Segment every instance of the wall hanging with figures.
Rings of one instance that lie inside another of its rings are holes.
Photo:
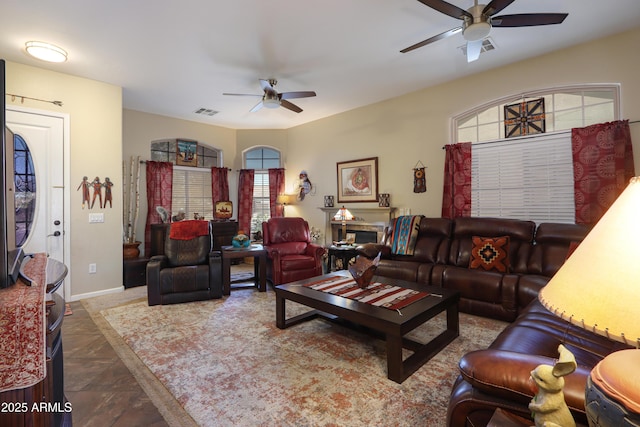
[[[299,175],[298,186],[297,199],[301,201],[303,200],[307,194],[315,194],[315,191],[306,171],[302,170]]]
[[[108,203],[110,208],[112,208],[113,199],[112,192],[113,183],[109,177],[105,177],[105,181],[101,182],[99,177],[97,176],[90,182],[88,176],[83,176],[82,181],[76,191],[81,191],[82,197],[82,209],[85,209],[85,204],[88,209],[93,209],[97,198],[99,208],[106,208]]]
[[[419,162],[414,166],[413,171],[414,184],[413,193],[421,193],[426,192],[427,188],[426,187],[426,175],[425,171],[426,167],[421,161],[417,161]]]

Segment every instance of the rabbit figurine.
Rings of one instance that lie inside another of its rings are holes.
[[[574,355],[560,343],[558,349],[560,357],[553,367],[548,365],[538,365],[531,373],[531,379],[534,381],[538,391],[530,403],[529,408],[532,412],[536,427],[575,427],[575,422],[566,404],[563,393],[564,383],[563,377],[575,371],[577,366]]]

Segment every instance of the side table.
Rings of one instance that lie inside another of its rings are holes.
[[[266,274],[267,252],[262,245],[255,244],[245,248],[236,248],[232,246],[222,246],[221,251],[222,257],[223,295],[230,295],[231,285],[231,281],[230,268],[232,259],[241,259],[247,257],[254,257],[254,282],[260,292],[266,292]]]
[[[350,260],[358,255],[358,252],[355,246],[340,246],[332,245],[327,248],[328,254],[328,271],[340,270],[340,269],[344,270],[348,268],[348,264]],[[337,267],[336,263],[337,259],[341,261],[341,268]]]
[[[146,266],[150,258],[138,258],[136,259],[123,260],[123,283],[125,288],[129,288],[137,286],[141,286],[146,284]]]

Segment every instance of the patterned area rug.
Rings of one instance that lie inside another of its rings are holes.
[[[250,289],[238,289],[225,299],[166,306],[149,307],[144,299],[138,298],[114,307],[95,298],[84,306],[95,311],[94,319],[100,328],[112,330],[135,354],[129,361],[139,360],[149,370],[139,382],[155,387],[152,378],[156,378],[173,396],[198,426],[444,426],[451,385],[457,375],[457,361],[467,351],[486,347],[506,324],[502,322],[461,314],[461,336],[400,385],[387,379],[384,342],[323,320],[314,320],[283,330],[275,327],[275,293],[270,289],[266,294]],[[188,425],[188,416],[180,417],[169,399],[162,403],[149,394],[171,425]],[[444,327],[444,316],[439,316],[412,333],[414,338],[428,340]],[[304,312],[308,308],[287,302],[287,316]],[[166,403],[170,408],[160,408]],[[128,357],[120,350],[121,357]]]

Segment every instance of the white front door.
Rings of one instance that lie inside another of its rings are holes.
[[[30,233],[22,247],[25,253],[46,253],[52,258],[67,264],[64,247],[66,240],[64,236],[65,231],[64,192],[64,135],[65,125],[63,117],[48,115],[44,112],[35,113],[22,110],[13,110],[8,107],[6,113],[7,126],[15,135],[19,135],[26,143],[33,160],[35,179],[36,206]]]

